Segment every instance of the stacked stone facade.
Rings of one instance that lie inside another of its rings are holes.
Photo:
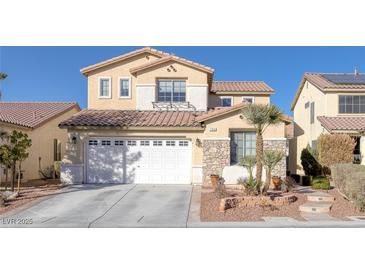
[[[209,184],[210,180],[210,174],[216,174],[222,176],[224,166],[230,165],[230,140],[203,140],[203,184]]]
[[[282,177],[286,176],[287,166],[287,162],[286,157],[288,154],[288,148],[289,150],[288,144],[288,140],[284,139],[282,140],[280,139],[276,140],[272,139],[274,140],[264,140],[264,151],[267,150],[279,150],[283,151],[284,155],[284,156],[274,169],[272,172],[273,177],[274,176],[278,176]]]

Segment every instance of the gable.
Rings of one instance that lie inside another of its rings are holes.
[[[170,60],[170,61],[159,64],[145,69],[134,74],[138,78],[138,82],[142,84],[148,84],[155,83],[156,79],[167,78],[174,78],[189,79],[189,84],[197,84],[208,83],[208,73],[204,72],[200,70],[184,64],[182,64],[174,60]]]

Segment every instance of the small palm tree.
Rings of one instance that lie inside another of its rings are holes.
[[[256,180],[261,182],[262,176],[262,168],[263,146],[263,134],[267,127],[274,124],[278,124],[281,120],[283,113],[274,105],[252,104],[243,107],[242,112],[241,119],[247,119],[248,123],[254,126],[256,130]]]
[[[283,158],[284,154],[282,151],[278,150],[265,150],[263,154],[263,164],[266,170],[266,181],[263,185],[261,189],[261,194],[265,194],[269,188],[270,184],[272,171],[281,160]]]
[[[0,81],[1,81],[7,78],[7,74],[2,72],[0,72]],[[0,102],[2,98],[2,93],[0,88]]]

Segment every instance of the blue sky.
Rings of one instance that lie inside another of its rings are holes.
[[[290,109],[291,102],[304,72],[353,72],[355,65],[360,72],[365,72],[365,47],[154,47],[161,50],[174,53],[179,56],[207,65],[215,69],[214,80],[263,80],[276,90],[276,94],[272,96],[272,102],[280,107],[286,113],[291,114]],[[3,101],[77,101],[83,109],[87,107],[87,85],[86,78],[78,71],[83,67],[127,52],[140,47],[0,47],[0,71],[6,72],[9,76],[2,84]]]

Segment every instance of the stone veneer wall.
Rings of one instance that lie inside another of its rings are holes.
[[[230,140],[221,140],[213,139],[211,140],[203,140],[203,184],[209,184],[210,180],[210,174],[217,174],[222,177],[222,172],[224,167],[230,164]]]
[[[282,177],[286,176],[287,167],[286,162],[286,157],[288,154],[288,148],[289,150],[288,144],[288,140],[284,139],[272,140],[265,140],[264,138],[264,150],[281,150],[284,152],[284,156],[282,159],[274,169],[272,172],[273,177],[274,176],[278,176]],[[262,171],[265,172],[265,170]]]

